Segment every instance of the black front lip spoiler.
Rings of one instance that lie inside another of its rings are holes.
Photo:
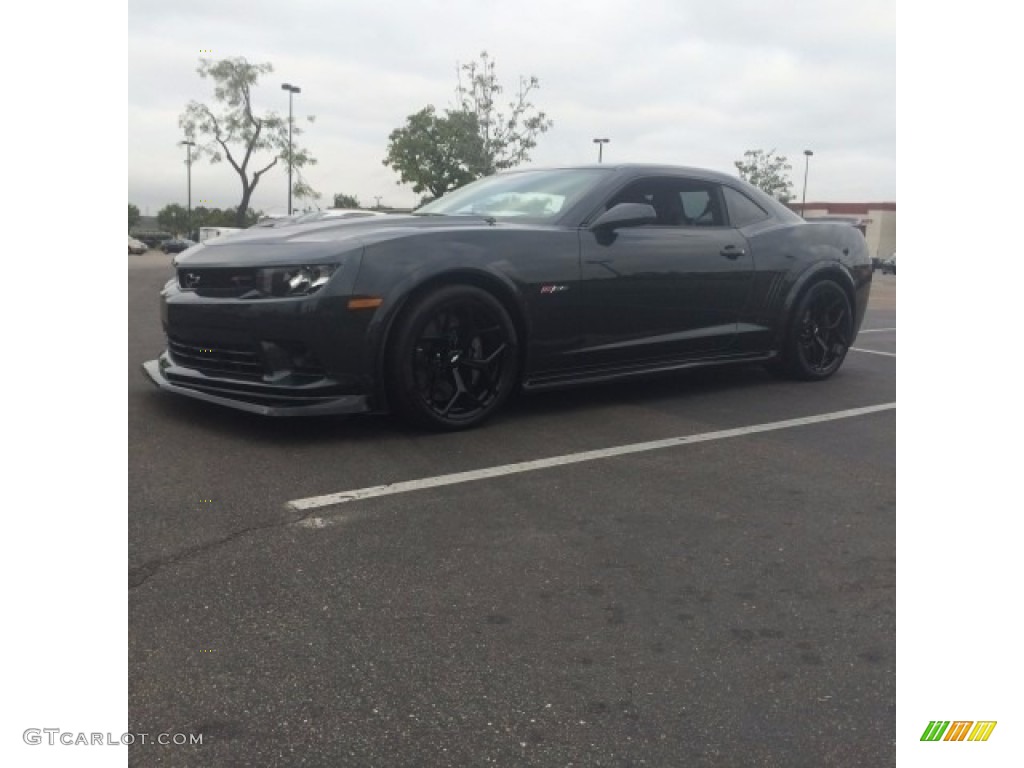
[[[159,360],[152,360],[142,364],[142,368],[154,384],[162,390],[211,403],[261,415],[277,417],[358,414],[371,412],[366,395],[345,395],[311,404],[282,406],[268,405],[221,396],[171,382],[164,377]]]

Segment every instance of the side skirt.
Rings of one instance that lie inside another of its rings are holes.
[[[778,352],[773,352],[730,356],[680,362],[663,362],[642,366],[637,365],[624,368],[587,371],[565,372],[530,377],[523,380],[522,389],[527,392],[540,391],[584,384],[599,383],[649,376],[676,371],[717,366],[746,364],[767,362],[778,359]]]

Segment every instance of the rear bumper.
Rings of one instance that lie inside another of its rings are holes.
[[[306,416],[367,413],[371,410],[368,396],[360,394],[344,394],[337,391],[338,387],[330,382],[310,386],[292,387],[213,377],[194,370],[178,366],[164,353],[156,360],[147,361],[142,367],[154,384],[160,389],[207,402],[265,416]]]

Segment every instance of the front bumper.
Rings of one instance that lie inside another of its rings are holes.
[[[371,411],[368,397],[360,394],[341,394],[333,392],[330,383],[309,387],[286,387],[208,376],[198,371],[176,366],[165,351],[158,359],[143,363],[143,369],[156,386],[163,390],[211,403],[265,416],[306,416],[367,413]]]

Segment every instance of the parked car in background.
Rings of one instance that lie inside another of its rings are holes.
[[[128,238],[128,254],[141,254],[146,252],[149,248],[145,243],[130,236]]]
[[[881,268],[883,274],[896,274],[896,256],[894,253],[893,256],[883,261]]]
[[[202,244],[174,258],[175,276],[159,294],[167,348],[143,367],[155,384],[168,392],[270,416],[396,411],[415,423],[439,430],[463,429],[481,424],[518,388],[530,391],[706,366],[742,363],[760,363],[799,379],[821,382],[839,370],[864,318],[873,276],[866,242],[859,230],[844,223],[808,223],[776,200],[733,176],[690,167],[611,165],[515,170],[484,178],[433,201],[412,214],[317,220],[248,231]]]
[[[179,253],[191,247],[196,244],[194,241],[187,239],[176,238],[174,239],[166,240],[161,244],[160,249],[165,253]]]
[[[149,231],[141,231],[137,230],[129,235],[131,237],[147,245],[149,249],[159,248],[163,242],[173,237],[171,233],[167,232],[153,230]]]

